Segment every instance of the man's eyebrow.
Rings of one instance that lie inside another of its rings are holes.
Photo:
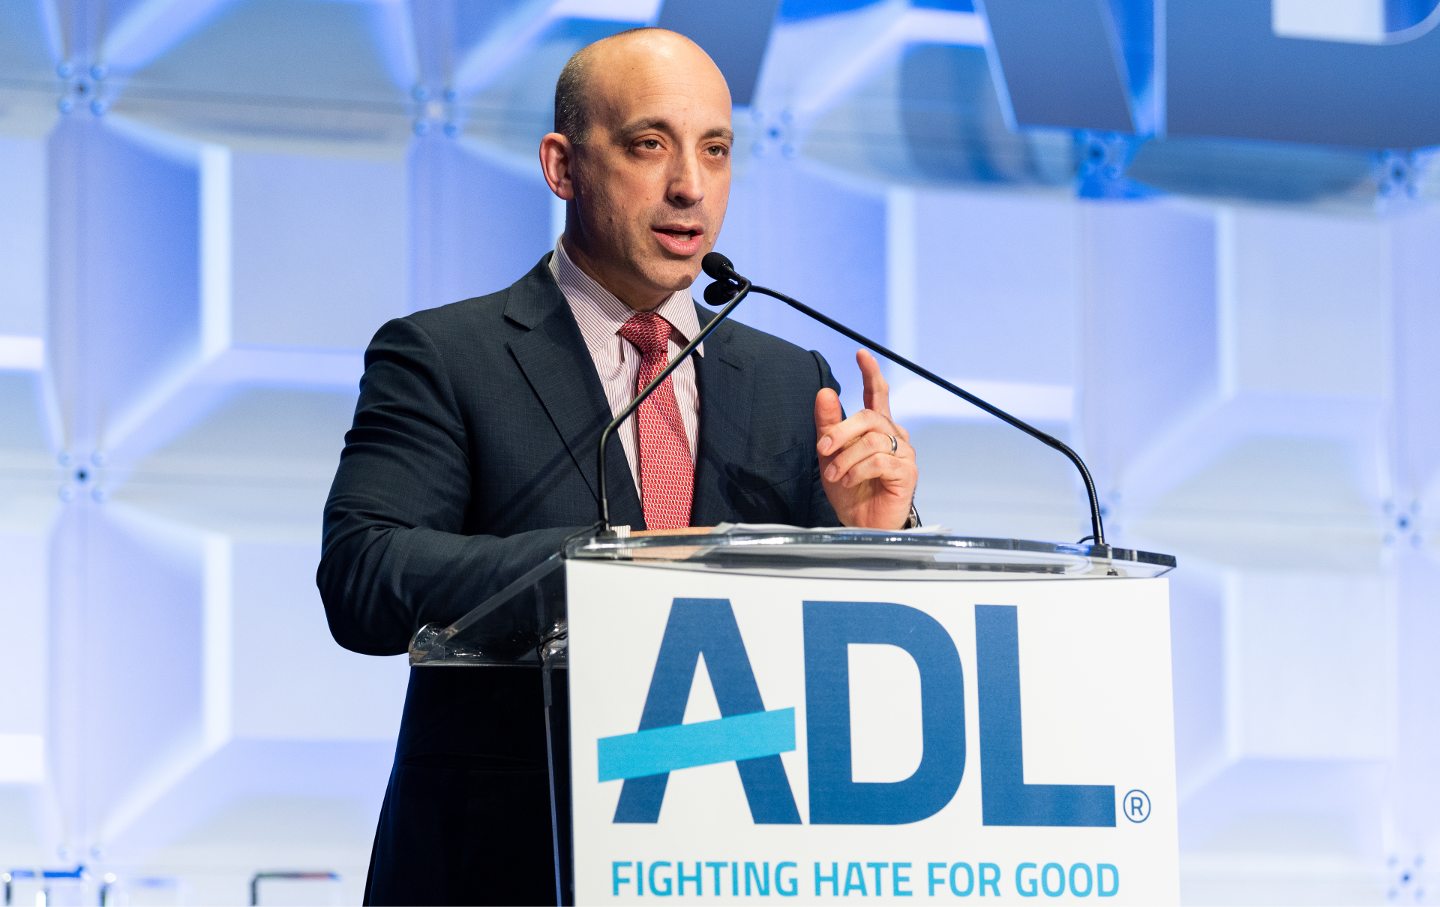
[[[669,120],[659,117],[652,117],[633,121],[621,127],[618,134],[627,137],[649,130],[658,130],[664,132],[674,132]],[[734,138],[734,131],[728,127],[716,126],[705,131],[700,138],[705,139],[719,138],[733,142]]]
[[[670,132],[670,123],[663,118],[653,117],[631,121],[620,128],[619,133],[624,136],[628,136],[645,131],[656,130]]]

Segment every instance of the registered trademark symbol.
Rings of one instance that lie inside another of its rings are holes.
[[[1121,809],[1127,819],[1133,823],[1143,823],[1149,817],[1151,810],[1151,800],[1143,790],[1133,789],[1125,794],[1121,801]]]

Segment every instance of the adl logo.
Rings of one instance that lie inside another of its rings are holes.
[[[920,821],[941,811],[952,799],[963,777],[966,754],[963,671],[955,643],[939,622],[920,610],[890,602],[805,602],[802,608],[811,824],[891,825]],[[637,733],[599,739],[599,781],[624,780],[614,820],[618,823],[656,823],[671,770],[734,761],[754,822],[764,824],[798,824],[802,821],[779,754],[795,750],[795,709],[766,710],[729,599],[678,598],[673,601]],[[1028,784],[1024,782],[1017,619],[1015,606],[976,605],[982,814],[985,826],[1115,826],[1115,791],[1111,785]],[[920,674],[923,756],[911,777],[898,782],[855,782],[852,770],[848,645],[881,644],[899,647],[914,660]],[[683,715],[702,654],[722,718],[683,725]]]

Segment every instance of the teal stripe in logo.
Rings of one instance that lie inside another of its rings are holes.
[[[756,758],[796,750],[794,707],[734,716],[709,721],[668,726],[599,739],[598,744],[599,778],[601,782],[657,775],[684,768]]]

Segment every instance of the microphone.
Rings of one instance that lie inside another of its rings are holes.
[[[600,436],[597,457],[597,472],[599,496],[599,517],[600,529],[596,537],[612,537],[616,535],[610,524],[609,513],[608,486],[606,472],[606,449],[609,439],[614,432],[663,381],[726,319],[751,290],[750,282],[737,274],[726,257],[713,251],[702,258],[702,269],[713,278],[712,266],[734,277],[734,281],[726,281],[726,288],[712,296],[708,287],[706,291],[706,302],[712,306],[725,306],[702,330],[606,425]]]
[[[705,290],[704,297],[707,304],[715,306],[736,286],[772,297],[892,361],[1063,454],[1079,472],[1088,496],[1093,541],[1097,547],[1105,547],[1102,519],[1095,485],[1087,468],[1077,453],[1063,442],[950,382],[908,359],[816,310],[775,290],[754,284],[737,273],[727,257],[713,252],[706,255],[702,263],[705,273],[716,281]]]
[[[712,250],[702,258],[702,271],[714,280],[739,283],[745,280],[736,271],[731,261],[723,254]],[[707,302],[711,301],[707,297]]]

